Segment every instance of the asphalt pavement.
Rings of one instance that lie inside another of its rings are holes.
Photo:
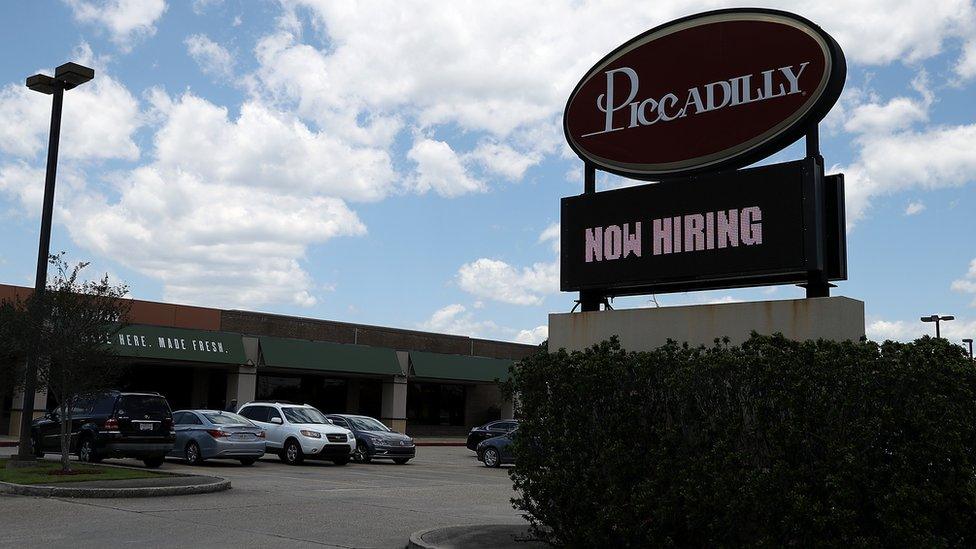
[[[488,469],[475,459],[474,453],[462,447],[421,447],[416,458],[403,466],[381,462],[337,466],[327,462],[310,462],[294,467],[281,464],[276,456],[267,457],[249,468],[232,461],[214,461],[195,468],[175,460],[164,463],[162,470],[213,475],[231,479],[233,489],[220,493],[138,499],[66,499],[0,495],[0,547],[252,547],[280,547],[403,548],[413,532],[442,526],[488,524],[526,524],[509,502],[515,496],[506,468]],[[132,460],[106,460],[106,463],[141,465]],[[6,455],[14,449],[1,449]]]

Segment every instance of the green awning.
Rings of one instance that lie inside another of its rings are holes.
[[[241,335],[234,333],[186,329],[135,324],[125,326],[109,338],[108,342],[117,355],[123,357],[130,357],[233,364],[243,364],[246,359]]]
[[[472,381],[482,381],[507,380],[509,376],[508,368],[513,364],[512,360],[470,356],[410,351],[410,355],[416,377]]]
[[[372,374],[398,375],[402,373],[394,350],[386,348],[271,337],[259,337],[260,344],[266,366],[273,367],[326,371]]]

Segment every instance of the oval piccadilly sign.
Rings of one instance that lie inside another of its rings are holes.
[[[640,179],[666,179],[744,166],[777,152],[803,136],[810,127],[821,120],[839,97],[846,77],[846,61],[839,45],[819,27],[795,14],[767,9],[730,9],[704,13],[673,21],[641,34],[611,52],[588,71],[571,94],[564,113],[564,131],[570,145],[580,157],[605,171]]]

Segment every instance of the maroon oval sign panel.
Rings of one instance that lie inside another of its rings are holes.
[[[821,120],[839,97],[846,77],[846,63],[839,45],[821,29],[803,18],[786,12],[761,9],[731,9],[704,13],[673,21],[635,37],[606,56],[585,75],[570,96],[564,115],[564,129],[568,142],[580,157],[606,171],[640,179],[665,179],[744,166],[775,153],[803,136],[810,127]]]

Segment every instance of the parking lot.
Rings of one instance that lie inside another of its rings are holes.
[[[179,497],[119,499],[50,499],[0,495],[0,546],[43,546],[60,547],[119,546],[229,547],[252,546],[301,547],[404,547],[411,532],[433,527],[466,524],[518,524],[524,521],[509,503],[514,494],[506,467],[488,470],[476,460],[474,453],[462,447],[420,447],[416,458],[405,465],[380,462],[339,466],[326,462],[307,461],[303,466],[284,466],[276,456],[266,457],[249,468],[232,461],[213,461],[194,468],[169,459],[161,470],[216,475],[232,480],[233,489],[220,493]],[[141,466],[140,462],[129,460],[105,460],[109,463]]]

